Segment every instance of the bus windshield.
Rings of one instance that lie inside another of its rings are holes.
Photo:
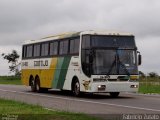
[[[113,50],[108,50],[96,49],[95,48],[94,53],[92,68],[93,74],[123,74],[123,75],[126,74],[128,75],[133,74],[137,74],[137,67],[136,56],[136,52],[132,50]]]
[[[100,35],[102,36],[98,35],[100,36],[96,35],[97,36],[93,35],[95,36],[91,36],[91,46],[94,47],[111,47],[126,48],[134,48],[135,46],[134,36],[106,36]]]
[[[104,74],[111,75],[109,74],[118,75],[127,75],[138,74],[137,63],[137,56],[136,47],[134,39],[134,36],[112,36],[96,35],[90,36],[92,35],[86,35],[88,36],[83,36],[82,45],[82,68],[85,74],[86,72],[87,76],[89,74],[101,75]]]

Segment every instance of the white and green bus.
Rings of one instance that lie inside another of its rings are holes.
[[[132,34],[120,33],[105,32],[93,31],[85,31],[81,32],[67,33],[64,34],[53,36],[48,37],[37,40],[31,40],[27,41],[23,44],[22,55],[22,81],[24,85],[31,86],[31,90],[35,92],[39,92],[45,90],[52,89],[69,90],[73,92],[75,96],[79,96],[81,92],[93,93],[110,93],[111,96],[116,97],[118,96],[120,92],[137,92],[139,84],[138,80],[139,78],[138,71],[138,67],[141,63],[141,56],[137,49],[135,42],[134,36]]]

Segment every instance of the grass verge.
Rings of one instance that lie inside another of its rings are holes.
[[[139,89],[139,93],[145,93],[143,94],[152,93],[156,93],[160,94],[160,79],[157,77],[148,77],[148,76],[144,78],[140,78],[140,82],[139,86],[140,84]]]
[[[21,81],[20,77],[10,76],[0,76],[0,84],[10,84],[17,85],[21,85]]]
[[[156,93],[160,94],[160,85],[158,85],[146,84],[140,83],[139,92],[142,93],[146,93],[144,94],[149,93]]]
[[[11,118],[19,118],[16,120],[98,120],[97,118],[91,117],[84,114],[73,113],[65,112],[53,111],[45,109],[44,108],[40,106],[30,105],[25,103],[17,102],[16,101],[0,99],[0,110],[1,116],[0,114],[0,119],[7,117],[8,119]]]

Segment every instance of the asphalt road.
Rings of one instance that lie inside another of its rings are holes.
[[[106,94],[96,95],[92,95],[86,94],[79,98],[73,97],[70,93],[66,92],[65,93],[63,92],[52,90],[46,93],[36,93],[30,92],[30,87],[28,87],[20,85],[0,85],[0,98],[10,99],[38,105],[44,106],[46,109],[61,110],[73,112],[92,114],[160,114],[160,96],[158,95],[151,95],[153,96],[147,95],[129,94],[125,93],[121,94],[118,98],[112,98],[108,95]]]

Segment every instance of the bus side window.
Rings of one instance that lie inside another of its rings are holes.
[[[26,46],[23,46],[22,58],[26,58]]]
[[[74,39],[70,40],[70,53],[73,54],[79,53],[79,38]]]
[[[64,41],[60,41],[59,53],[60,55],[64,55],[68,54],[68,40],[62,40]]]
[[[33,45],[29,45],[27,46],[27,50],[26,53],[27,51],[26,56],[28,58],[32,57],[33,53]]]
[[[50,53],[48,54],[53,55],[57,55],[58,53],[58,42],[51,42],[50,45]]]
[[[49,50],[49,43],[42,43],[41,50],[41,56],[48,56]]]
[[[32,56],[36,57],[39,57],[40,55],[40,44],[36,44],[35,46],[34,44],[34,55]]]

